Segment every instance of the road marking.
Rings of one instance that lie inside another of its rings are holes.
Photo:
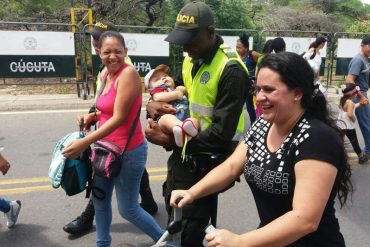
[[[157,172],[167,172],[167,168],[165,167],[160,167],[156,168],[147,168],[148,173],[151,173],[154,172],[152,173]]]
[[[50,185],[44,185],[40,186],[33,186],[21,187],[5,189],[0,189],[0,195],[9,195],[24,194],[34,192],[45,191],[56,190]],[[150,181],[163,181],[166,179],[166,175],[152,175],[154,176],[149,176]]]
[[[87,112],[88,110],[88,108],[84,108],[86,109],[69,109],[51,110],[38,110],[20,111],[8,111],[0,112],[0,115],[11,115],[28,114],[45,114],[64,113],[70,113],[83,112]],[[146,109],[147,108],[143,107],[142,106],[141,111],[145,111]]]
[[[0,112],[0,115],[10,115],[27,114],[40,114],[57,113],[66,113],[81,112],[85,112],[88,110],[86,109],[64,109],[60,110],[42,110],[24,111],[14,111],[4,112]]]
[[[50,184],[48,185],[32,186],[0,189],[0,195],[5,195],[24,194],[34,192],[55,190]],[[32,184],[39,183],[50,183],[50,179],[51,178],[45,177],[36,177],[32,178],[10,179],[0,181],[0,185]],[[149,175],[149,179],[152,181],[164,181],[166,178],[167,167],[153,167],[151,168],[147,168]],[[353,152],[347,152],[348,158],[348,162],[351,166],[357,164],[357,155]],[[161,173],[157,175],[153,175],[157,173]]]
[[[21,194],[30,193],[28,192],[44,191],[54,189],[50,186],[52,185],[47,185],[49,186],[40,186],[24,187],[16,188],[4,189],[0,189],[0,195],[8,195]]]
[[[0,185],[7,185],[18,184],[33,183],[37,183],[48,182],[51,180],[47,177],[39,177],[37,178],[32,178],[16,179],[12,179],[0,181]]]
[[[35,178],[30,178],[12,179],[2,180],[0,181],[0,185],[5,185],[20,184],[33,183],[37,183],[50,182],[50,178],[48,177],[33,177]],[[166,167],[159,167],[155,168],[147,168],[148,173],[157,173],[162,172],[166,173],[167,169]],[[150,175],[151,178],[152,176],[155,180],[158,175]]]
[[[17,185],[22,184],[49,183],[48,185],[28,186],[12,188],[0,189],[0,195],[7,195],[24,194],[33,192],[54,190],[56,189],[51,186],[50,178],[46,177],[36,177],[32,178],[10,179],[0,181],[0,185]],[[165,167],[158,167],[156,168],[147,168],[148,173],[150,174],[149,177],[150,181],[164,181],[166,178],[166,174],[167,168]],[[159,173],[161,174],[155,175],[150,175],[154,173],[154,174]]]

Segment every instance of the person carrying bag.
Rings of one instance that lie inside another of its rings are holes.
[[[126,151],[134,131],[135,131],[137,123],[139,119],[141,110],[141,106],[140,106],[137,114],[133,124],[131,127],[127,142],[126,143],[125,148],[121,152],[121,148],[114,143],[106,140],[99,140],[94,143],[92,147],[91,158],[91,162],[93,169],[95,175],[109,179],[116,177],[119,173],[121,168],[123,153]],[[108,74],[107,70],[101,81],[101,85],[99,89],[97,94],[96,101],[97,102],[105,86]],[[120,74],[118,72],[113,81],[115,81]],[[94,113],[96,119],[96,108],[95,106]],[[123,68],[119,71],[120,73]]]
[[[97,112],[78,116],[77,120],[80,124],[83,118],[85,123],[84,129],[88,129],[93,121],[98,121],[98,128],[84,138],[75,141],[65,148],[63,154],[69,158],[76,158],[91,145],[103,140],[111,142],[120,147],[124,151],[124,155],[120,152],[122,159],[119,166],[119,173],[113,174],[111,180],[94,174],[92,199],[95,212],[96,234],[96,246],[110,246],[112,239],[110,233],[112,217],[113,217],[112,203],[113,191],[117,202],[118,211],[121,216],[156,241],[160,238],[164,231],[146,211],[139,206],[139,197],[140,183],[145,168],[147,157],[147,143],[143,134],[141,125],[138,121],[138,114],[141,110],[142,98],[141,80],[135,68],[125,62],[125,58],[127,50],[123,36],[117,31],[106,31],[100,36],[99,45],[99,55],[108,73],[96,103]],[[103,196],[97,191],[95,187],[100,189]],[[129,141],[130,132],[132,132],[132,137]]]

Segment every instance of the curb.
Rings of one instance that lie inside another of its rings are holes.
[[[83,100],[82,98],[78,98],[76,94],[72,94],[32,95],[22,95],[0,94],[0,112],[13,111],[41,110],[51,110],[74,109],[88,109],[95,103],[94,96],[89,96],[87,100]],[[334,92],[329,91],[328,95],[330,104],[338,104],[341,95]],[[147,103],[150,96],[149,93],[143,93],[143,101],[142,105],[145,106]]]
[[[95,102],[94,96],[89,96],[87,100],[83,100],[82,98],[78,98],[76,94],[69,94],[37,95],[18,95],[2,94],[0,97],[0,112],[13,111],[41,110],[50,110],[73,109],[89,109]],[[145,93],[143,95],[143,105],[147,105],[146,104],[149,98],[149,94]]]

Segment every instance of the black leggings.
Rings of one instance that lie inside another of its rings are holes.
[[[150,190],[149,176],[146,168],[145,167],[141,180],[140,189],[140,193],[141,195],[144,191],[149,190]]]
[[[353,148],[356,153],[356,154],[360,155],[362,151],[359,145],[355,129],[346,129],[345,132],[345,134],[349,140]]]

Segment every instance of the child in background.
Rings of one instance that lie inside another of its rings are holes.
[[[359,159],[357,163],[362,164],[366,162],[364,158],[360,147],[358,141],[355,128],[356,117],[354,112],[356,108],[361,107],[360,103],[355,104],[352,100],[359,95],[360,88],[352,83],[345,83],[345,87],[342,91],[343,95],[340,100],[339,107],[339,113],[337,122],[337,126],[344,131]]]
[[[0,211],[2,212],[6,215],[7,219],[7,226],[8,228],[12,228],[15,224],[17,220],[21,207],[21,203],[19,200],[15,201],[10,201],[3,199],[5,198],[0,197]],[[0,170],[4,176],[8,171],[10,167],[9,163],[1,153],[2,149],[4,148],[0,148]]]
[[[189,109],[189,103],[186,96],[187,92],[184,86],[175,87],[174,80],[168,75],[169,71],[169,66],[161,64],[154,69],[148,72],[144,79],[145,86],[149,89],[149,92],[153,100],[163,102],[169,103],[176,108],[176,115],[168,114],[161,116],[158,122],[160,128],[167,134],[174,134],[175,144],[180,147],[184,146],[185,138],[189,140],[198,134],[200,127],[198,120],[194,118],[190,118]]]

